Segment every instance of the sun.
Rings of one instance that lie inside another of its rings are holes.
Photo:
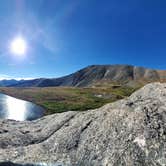
[[[19,56],[25,55],[25,54],[27,50],[27,44],[24,38],[20,37],[16,37],[15,40],[14,38],[10,45],[10,49],[11,53],[12,53]]]

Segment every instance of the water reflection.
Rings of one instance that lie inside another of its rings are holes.
[[[44,109],[39,106],[36,105],[30,102],[29,102],[22,100],[17,99],[13,97],[8,96],[3,94],[0,94],[0,118],[7,119],[12,119],[20,121],[27,120],[33,120],[41,117],[42,115],[43,117]]]
[[[6,97],[7,114],[7,116],[6,118],[8,119],[12,119],[22,121],[26,119],[26,105],[27,103],[25,101],[16,99],[12,97]]]

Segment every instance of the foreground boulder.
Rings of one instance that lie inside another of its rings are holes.
[[[37,163],[41,162],[50,163],[54,163],[59,162],[65,165],[102,166],[161,166],[166,166],[166,84],[154,83],[147,85],[133,94],[129,98],[110,104],[108,104],[98,109],[84,112],[69,112],[47,116],[31,122],[18,122],[10,120],[0,120],[0,161],[11,161],[17,163]]]

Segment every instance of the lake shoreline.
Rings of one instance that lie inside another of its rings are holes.
[[[40,106],[46,110],[45,115],[48,115],[56,113],[60,113],[70,111],[85,111],[98,108],[108,103],[110,103],[129,96],[138,88],[135,88],[123,86],[119,86],[117,87],[113,86],[105,85],[105,87],[95,87],[97,88],[91,87],[84,88],[68,87],[41,87],[43,88],[35,87],[24,88],[22,87],[18,88],[12,87],[0,87],[0,92],[19,99],[28,101],[36,104]]]
[[[10,119],[14,120],[23,121],[27,120],[29,121],[37,119],[43,117],[45,113],[45,109],[42,107],[32,102],[16,98],[7,94],[1,93],[0,94],[0,118],[5,119]]]

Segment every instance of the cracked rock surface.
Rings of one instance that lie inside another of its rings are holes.
[[[34,121],[17,122],[12,120],[0,120],[0,161],[11,161],[17,163],[33,163],[45,162],[50,163],[59,162],[70,165],[97,166],[166,166],[166,84],[153,83],[147,85],[130,96],[129,98],[112,103],[95,110],[91,110],[84,112],[69,112],[58,114],[50,115]]]

